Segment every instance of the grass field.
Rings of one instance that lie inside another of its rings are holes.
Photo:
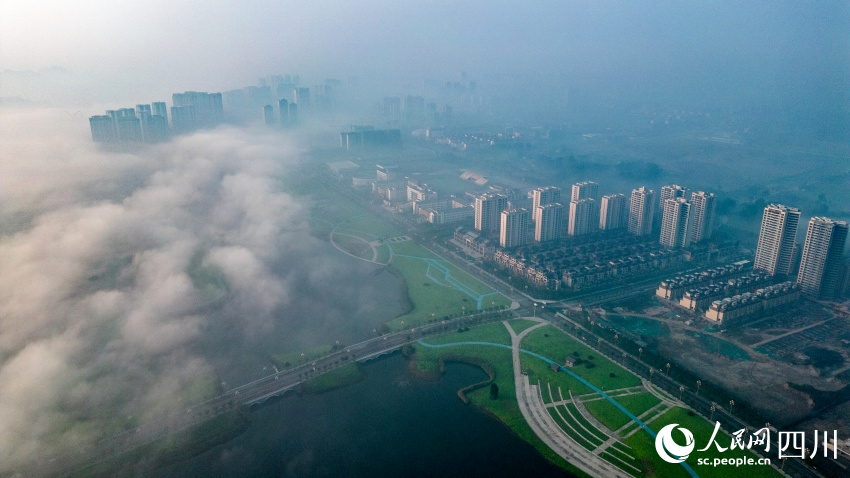
[[[714,446],[703,452],[699,451],[706,446],[714,428],[713,424],[701,417],[683,408],[676,407],[668,411],[652,422],[649,426],[656,432],[666,425],[676,424],[691,431],[694,437],[696,444],[695,450],[686,461],[701,477],[714,478],[740,476],[745,474],[747,478],[778,477],[782,475],[770,466],[747,466],[743,468],[737,468],[733,466],[697,466],[697,460],[701,458],[735,458],[746,457],[756,459],[757,455],[751,451],[733,450],[728,450],[721,452]],[[654,441],[645,433],[639,432],[626,439],[625,443],[631,446],[635,452],[652,460],[655,474],[649,474],[645,476],[686,476],[679,472],[684,471],[681,466],[667,463],[660,459],[655,451]],[[725,448],[729,447],[732,437],[725,433],[718,433],[716,442]]]
[[[488,342],[496,344],[510,344],[509,334],[500,322],[427,339],[427,343],[447,345],[439,348],[429,348],[416,344],[412,367],[424,373],[439,374],[439,358],[463,359],[490,364],[494,373],[494,381],[500,389],[498,400],[490,399],[487,386],[467,394],[471,402],[497,417],[524,439],[530,442],[548,458],[573,472],[578,471],[565,462],[535,436],[523,419],[517,404],[509,349],[491,345],[449,345],[461,342]],[[569,369],[599,388],[612,390],[642,385],[639,379],[616,364],[549,325],[533,331],[523,340],[522,347],[554,360],[563,355],[576,353],[594,367],[587,369],[580,365]],[[599,454],[602,458],[633,474],[632,466],[639,468],[642,476],[690,476],[682,466],[664,462],[657,454],[653,437],[641,429],[620,443],[616,443]],[[540,382],[544,402],[550,403],[569,398],[568,389],[574,394],[592,393],[587,387],[565,373],[551,371],[547,363],[535,357],[522,355],[522,367],[533,383]],[[566,433],[584,447],[592,450],[600,446],[608,433],[596,427],[581,414],[574,404],[568,403],[546,409]],[[666,424],[676,423],[692,432],[699,448],[704,447],[713,431],[713,424],[683,408],[676,407],[666,410],[662,409],[645,417],[650,422],[650,428],[657,432]],[[756,457],[753,453],[740,451],[720,453],[714,449],[704,452],[694,452],[686,462],[702,477],[737,477],[740,468],[697,466],[696,458],[735,458],[741,456]],[[606,428],[615,431],[630,422],[625,414],[604,399],[582,402],[587,411]],[[661,401],[647,391],[619,396],[613,392],[616,401],[636,416],[654,407]],[[770,466],[752,466],[745,469],[748,477],[779,476]],[[511,328],[522,329],[532,325],[529,320],[515,320],[510,322]],[[728,448],[731,439],[725,432],[719,442]],[[624,430],[623,436],[638,426],[634,425]]]
[[[533,330],[523,341],[522,348],[539,354],[561,363],[567,355],[581,360],[571,370],[603,390],[609,390],[636,386],[641,384],[640,379],[602,355],[568,336],[551,325]],[[523,357],[523,366],[534,361],[531,357]],[[590,392],[588,390],[577,392],[581,394]],[[578,393],[573,389],[573,394]]]
[[[631,421],[622,411],[606,400],[592,400],[582,403],[592,415],[603,424],[612,431],[616,431]],[[647,392],[637,394],[621,396],[614,398],[617,402],[636,416],[640,415],[661,402],[657,397]]]

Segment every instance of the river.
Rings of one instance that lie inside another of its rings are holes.
[[[250,415],[250,425],[246,432],[232,440],[190,460],[160,470],[161,476],[200,477],[221,476],[230,477],[349,477],[366,476],[445,477],[572,476],[546,460],[533,448],[493,418],[461,402],[456,393],[459,388],[487,377],[481,370],[470,365],[450,364],[440,382],[425,382],[415,379],[406,371],[404,358],[397,354],[366,365],[366,377],[355,385],[316,395],[289,395],[254,409]]]

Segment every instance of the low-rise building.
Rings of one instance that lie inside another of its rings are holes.
[[[739,323],[749,317],[763,311],[776,308],[800,299],[800,287],[789,281],[756,290],[755,292],[748,292],[712,302],[705,314],[706,318],[719,324]]]

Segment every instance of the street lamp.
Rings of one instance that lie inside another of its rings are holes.
[[[711,413],[710,418],[710,420],[713,420],[713,416],[716,409],[716,404],[712,402],[710,409]]]
[[[700,381],[702,380],[697,380],[696,383],[697,388],[696,389],[696,394],[698,397],[699,390],[702,382]]]
[[[652,384],[652,378],[654,373],[654,369],[650,367],[649,371],[650,381]]]
[[[669,371],[671,367],[671,365],[668,361],[668,363],[666,363],[666,373],[669,377]]]
[[[729,402],[730,408],[730,415],[732,414],[734,405],[735,404],[734,400],[730,400]]]
[[[639,348],[639,360],[641,359],[643,350],[642,348],[643,347]]]
[[[685,387],[684,386],[680,386],[679,389],[680,393],[680,397],[679,398],[681,402],[683,392],[685,389]]]
[[[536,309],[538,304],[536,302],[534,303],[533,304],[533,315],[535,319],[536,317]]]

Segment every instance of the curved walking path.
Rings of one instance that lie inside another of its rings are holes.
[[[582,446],[573,439],[558,425],[547,411],[538,387],[529,383],[528,376],[521,373],[520,356],[520,342],[529,332],[548,324],[544,321],[537,319],[540,323],[524,330],[519,335],[512,329],[507,321],[503,322],[511,337],[512,358],[517,400],[522,415],[537,436],[560,456],[584,472],[594,476],[619,477],[632,477],[632,475],[609,463]]]
[[[560,428],[548,412],[538,386],[530,384],[527,376],[521,373],[519,353],[525,353],[557,366],[559,370],[566,373],[608,401],[638,425],[632,433],[642,429],[654,440],[657,434],[644,422],[603,391],[583,378],[545,356],[520,348],[520,342],[528,333],[537,328],[549,324],[545,319],[523,317],[540,323],[516,334],[507,321],[503,321],[511,337],[511,345],[474,341],[432,345],[419,340],[420,345],[431,348],[439,348],[463,345],[480,345],[511,349],[517,399],[522,415],[537,436],[560,456],[578,468],[593,476],[607,476],[626,477],[631,475],[604,460],[578,444]],[[698,478],[697,473],[685,462],[679,463],[691,477]]]

